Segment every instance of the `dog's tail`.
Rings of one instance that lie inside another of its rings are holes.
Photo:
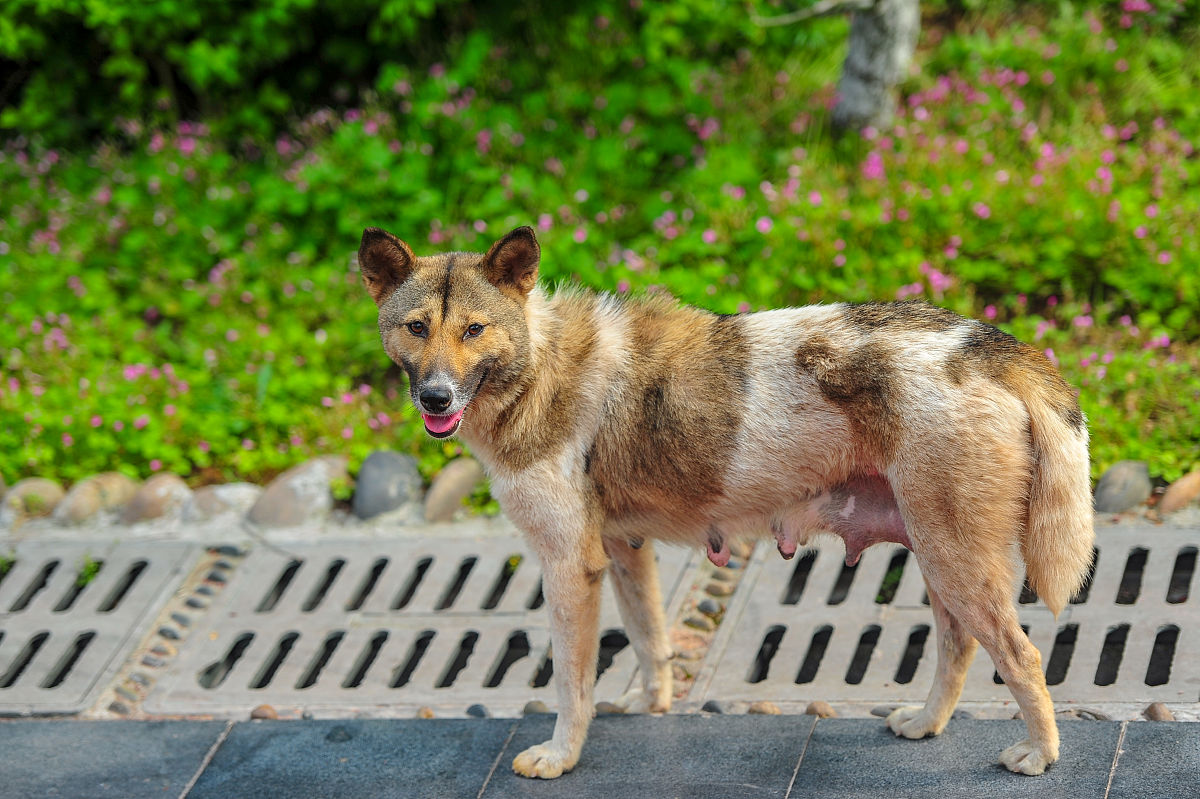
[[[1033,466],[1027,527],[1020,543],[1030,585],[1056,617],[1084,581],[1093,559],[1094,525],[1089,473],[1088,438],[1086,422],[1074,394],[1042,354],[1034,352],[1037,360],[1025,363],[1030,372],[1022,376],[1019,391],[1030,415]]]

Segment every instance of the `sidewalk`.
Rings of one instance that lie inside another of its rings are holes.
[[[811,716],[668,715],[664,717],[609,716],[596,719],[579,767],[556,781],[532,781],[514,776],[509,765],[517,752],[550,736],[553,716],[491,719],[222,722],[216,721],[2,721],[0,730],[0,797],[21,797],[174,797],[234,799],[421,798],[571,797],[575,799],[734,799],[738,797],[954,797],[1049,797],[1133,799],[1148,797],[1183,799],[1200,795],[1200,724],[1180,723],[1071,721],[1060,723],[1063,757],[1043,777],[1012,775],[995,762],[1000,751],[1024,735],[1023,722],[958,720],[941,737],[919,741],[896,739],[878,719],[817,719]]]

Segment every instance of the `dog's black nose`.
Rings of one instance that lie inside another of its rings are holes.
[[[449,406],[452,400],[452,393],[449,388],[443,387],[430,387],[422,389],[419,396],[421,403],[428,412],[439,414],[444,412]]]

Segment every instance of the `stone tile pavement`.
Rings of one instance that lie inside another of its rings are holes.
[[[894,738],[878,719],[817,719],[811,716],[668,715],[664,717],[608,716],[596,719],[579,767],[556,781],[530,781],[513,776],[509,764],[518,751],[549,736],[553,716],[504,719],[267,721],[263,722],[18,720],[0,721],[0,798],[183,797],[321,799],[556,797],[618,799],[735,799],[739,797],[938,797],[942,799],[1006,797],[1143,799],[1187,799],[1200,796],[1200,723],[1066,721],[1060,724],[1063,758],[1040,778],[1011,775],[995,762],[999,751],[1024,734],[1022,722],[957,719],[941,737],[914,742]]]

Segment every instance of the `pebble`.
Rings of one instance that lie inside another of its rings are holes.
[[[1158,510],[1162,513],[1172,513],[1200,500],[1200,469],[1185,475],[1168,486],[1157,506]]]
[[[291,527],[328,516],[334,505],[332,486],[334,481],[348,481],[347,460],[344,456],[321,456],[305,462],[285,471],[270,483],[247,513],[247,519],[252,523],[266,527]]]
[[[708,616],[717,616],[722,610],[721,605],[711,598],[705,598],[698,603],[697,608],[698,611]]]
[[[466,710],[467,715],[474,718],[487,718],[491,717],[484,705],[476,703],[469,706]]]
[[[727,564],[725,568],[731,570],[738,570],[742,568],[744,564],[743,560],[736,558],[731,558]]]
[[[433,719],[435,716],[434,711],[430,707],[422,706],[417,710],[416,717],[422,719]]]
[[[158,629],[158,634],[162,637],[168,640],[179,640],[181,637],[179,631],[172,627],[164,625]]]
[[[121,518],[122,524],[129,524],[156,519],[176,517],[191,496],[191,490],[178,475],[168,473],[160,473],[149,478],[137,491],[123,508]]]
[[[149,686],[152,682],[148,675],[141,672],[135,672],[130,675],[129,680],[138,686],[145,687]]]
[[[705,590],[710,596],[719,597],[726,597],[733,593],[735,586],[723,582],[713,581],[706,586]]]
[[[714,699],[706,701],[700,710],[711,713],[720,714],[726,713],[726,709],[723,702]]]
[[[463,508],[463,500],[472,494],[485,477],[484,471],[477,461],[468,457],[460,457],[448,463],[433,480],[425,497],[424,518],[430,522],[438,522],[451,521],[457,512]]]
[[[213,551],[219,555],[229,557],[240,557],[246,554],[246,551],[242,548],[235,545],[227,544],[216,547]]]
[[[732,556],[744,560],[749,558],[753,551],[754,544],[749,542],[739,540],[732,543],[730,547]]]
[[[249,717],[253,720],[278,720],[278,713],[271,705],[263,704],[252,709]]]
[[[205,579],[211,582],[222,584],[227,583],[227,577],[219,571],[214,570],[207,574]]]
[[[687,626],[704,631],[710,632],[716,629],[716,624],[712,619],[702,615],[691,615],[685,619],[683,623]]]
[[[135,692],[123,686],[118,686],[114,691],[114,693],[126,700],[136,703],[139,698]]]
[[[54,516],[55,520],[64,524],[79,524],[91,518],[101,511],[121,507],[133,499],[138,490],[138,483],[126,475],[118,472],[106,472],[85,478],[74,485],[55,509]]]
[[[603,701],[595,704],[595,711],[598,716],[615,715],[621,715],[625,713],[625,709],[615,703],[606,701]]]
[[[358,473],[352,503],[352,511],[358,518],[367,519],[398,508],[407,503],[420,500],[423,492],[423,481],[417,467],[417,460],[411,456],[384,450],[380,450],[370,454],[363,463]]]
[[[543,714],[548,714],[550,711],[546,703],[540,700],[530,700],[524,707],[522,713],[525,716]]]
[[[805,711],[805,715],[813,715],[822,718],[835,718],[838,714],[829,703],[821,700],[816,700],[809,703]]]
[[[762,700],[751,703],[747,711],[749,714],[767,715],[781,715],[782,712],[778,705],[769,701]]]
[[[185,606],[195,609],[203,609],[208,607],[208,602],[196,597],[189,597],[185,602]]]
[[[1146,707],[1142,715],[1147,719],[1151,721],[1174,721],[1175,718],[1171,710],[1162,702],[1154,702]]]
[[[893,712],[899,707],[896,705],[878,705],[871,708],[869,712],[873,716],[884,718],[888,717]]]
[[[204,521],[226,513],[246,513],[263,493],[263,487],[243,482],[220,485],[205,486],[196,490],[182,509],[183,521],[194,522]]]
[[[957,709],[952,713],[951,720],[971,720],[975,718],[975,715],[969,711],[962,709]]]
[[[170,614],[170,619],[180,626],[186,628],[191,626],[191,619],[184,614],[177,612]]]
[[[200,585],[195,589],[195,593],[204,596],[213,596],[215,592],[210,586],[204,585]]]
[[[108,710],[119,715],[128,715],[130,711],[129,707],[123,703],[114,701],[108,706]]]
[[[1102,475],[1096,486],[1094,497],[1094,506],[1096,511],[1107,513],[1115,513],[1128,510],[1143,503],[1150,497],[1152,490],[1148,467],[1145,462],[1125,460],[1117,462]]]
[[[332,727],[325,737],[326,742],[339,743],[350,741],[353,737],[347,728],[341,725]]]
[[[715,579],[726,582],[736,581],[737,575],[727,569],[721,568],[714,569],[711,576]]]
[[[22,521],[28,518],[50,515],[64,496],[64,491],[56,482],[43,478],[34,477],[20,480],[5,493],[0,514],[0,527],[8,526]]]
[[[1057,712],[1058,716],[1064,718],[1073,718],[1077,719],[1107,721],[1111,720],[1111,716],[1100,711],[1088,708],[1071,708]]]
[[[162,657],[169,657],[176,654],[176,649],[168,643],[159,643],[153,647],[150,651],[152,654]]]

